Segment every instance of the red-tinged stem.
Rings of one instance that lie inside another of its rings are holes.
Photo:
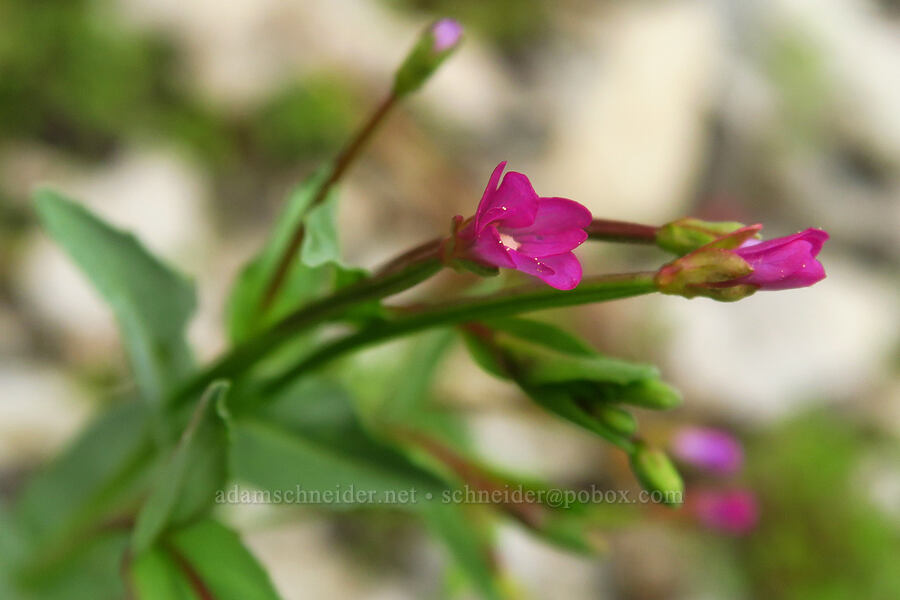
[[[587,229],[590,240],[646,244],[655,244],[658,227],[620,221],[600,219],[594,219]]]
[[[392,91],[376,109],[364,125],[339,154],[328,177],[318,190],[307,208],[307,212],[323,202],[332,188],[341,178],[396,103],[398,98]],[[293,261],[300,250],[305,233],[305,226],[301,218],[285,251],[280,258],[275,272],[269,283],[263,298],[261,308],[264,312],[269,307],[276,297],[287,276]]]

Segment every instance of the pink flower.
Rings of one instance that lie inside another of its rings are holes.
[[[823,266],[816,258],[825,241],[829,239],[828,233],[822,230],[810,228],[796,234],[761,242],[751,238],[740,247],[732,251],[746,261],[753,270],[751,274],[727,283],[732,284],[747,284],[755,286],[762,290],[779,290],[811,286],[826,277]]]
[[[462,25],[453,19],[445,18],[436,22],[431,28],[431,32],[434,37],[433,50],[439,53],[448,50],[457,44],[461,37],[463,32]]]
[[[587,239],[586,227],[593,221],[590,212],[583,206],[569,199],[538,196],[525,175],[517,172],[508,172],[500,183],[505,161],[495,168],[474,216],[463,223],[461,216],[456,217],[458,225],[453,253],[456,257],[495,267],[515,269],[539,278],[552,287],[563,290],[573,289],[582,280],[582,269],[579,261],[571,251]]]
[[[743,461],[743,451],[741,445],[731,434],[717,429],[698,427],[684,427],[677,432],[672,441],[673,454],[681,461],[699,468],[723,475],[733,474],[741,468]]]
[[[749,490],[725,490],[705,489],[703,490],[691,490],[688,494],[688,507],[699,522],[711,529],[734,535],[740,535],[747,534],[755,528],[759,519],[759,511],[755,495]]]

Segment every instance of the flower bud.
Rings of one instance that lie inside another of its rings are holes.
[[[622,437],[627,438],[633,435],[637,429],[637,422],[635,418],[632,414],[625,410],[616,406],[604,404],[594,406],[591,411],[592,415],[601,423]]]
[[[423,33],[398,70],[396,74],[393,92],[398,97],[406,95],[418,89],[434,72],[438,67],[458,46],[462,38],[463,28],[458,22],[452,19],[441,19],[433,24]]]
[[[634,473],[645,489],[652,492],[659,492],[662,496],[661,501],[668,505],[680,505],[683,499],[684,484],[677,470],[668,457],[663,451],[650,447],[642,442],[637,442],[630,457],[631,466]]]
[[[661,226],[657,232],[656,237],[656,244],[661,248],[672,253],[682,256],[716,240],[724,235],[731,233],[746,226],[740,222],[710,222],[690,217],[686,217]]]

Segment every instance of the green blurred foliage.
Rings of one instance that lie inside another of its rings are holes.
[[[790,600],[835,600],[849,598],[900,598],[900,571],[896,567],[896,558],[900,553],[900,527],[869,501],[870,483],[860,477],[860,467],[870,452],[898,454],[896,441],[881,440],[836,413],[819,412],[802,416],[761,435],[748,448],[750,482],[760,496],[762,518],[759,528],[742,545],[739,557],[752,589],[751,597]]]
[[[348,136],[361,111],[346,85],[330,77],[313,77],[306,81],[296,81],[271,97],[254,116],[251,125],[255,141],[266,156],[275,161],[291,162],[299,159],[326,156],[340,146]]]
[[[152,40],[128,35],[119,28],[113,27],[100,15],[89,10],[91,4],[85,0],[44,0],[40,2],[23,2],[15,0],[0,0],[0,70],[4,75],[0,80],[0,135],[41,139],[89,156],[103,153],[114,144],[120,132],[132,128],[135,108],[145,108],[166,66],[164,46]]]
[[[86,0],[42,0],[38,2],[0,0],[0,131],[0,138],[30,139],[49,144],[82,160],[104,158],[128,138],[148,135],[180,144],[209,166],[230,166],[248,162],[254,164],[281,163],[321,156],[335,149],[347,136],[360,111],[348,86],[333,76],[294,81],[242,117],[224,113],[203,102],[187,84],[177,49],[164,38],[128,29],[100,4]]]

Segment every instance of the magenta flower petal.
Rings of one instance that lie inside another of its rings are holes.
[[[808,229],[796,234],[740,247],[733,252],[745,260],[753,269],[753,273],[728,284],[748,284],[757,286],[761,290],[779,290],[811,286],[826,277],[824,268],[816,258],[828,236],[827,232],[817,229]]]
[[[503,177],[502,184],[496,185],[507,162],[503,161],[495,169],[476,212],[474,221],[476,233],[480,234],[490,223],[497,222],[508,228],[524,227],[533,223],[538,209],[538,196],[526,176],[520,173],[510,172]]]
[[[698,427],[686,427],[679,430],[672,440],[672,446],[673,454],[681,461],[699,468],[723,475],[733,474],[741,468],[743,461],[743,452],[741,444],[729,433],[717,429]]]
[[[516,264],[510,253],[510,248],[503,243],[501,236],[495,227],[488,227],[479,235],[474,237],[470,248],[470,252],[473,256],[477,256],[481,261],[497,267],[508,268],[517,268]],[[473,228],[470,225],[468,229],[464,234],[473,232]]]
[[[710,490],[689,490],[688,501],[693,513],[698,520],[708,528],[734,535],[740,535],[747,534],[755,528],[759,520],[759,511],[755,495],[747,490]]]
[[[518,252],[512,250],[511,255],[516,264],[516,269],[540,279],[552,287],[562,290],[574,289],[582,279],[582,267],[576,256],[572,252],[539,258],[525,256]]]
[[[588,235],[585,229],[592,222],[592,216],[586,208],[574,201],[562,198],[541,198],[538,202],[538,209],[533,223],[527,227],[520,228],[514,236],[519,246],[516,251],[526,256],[535,257],[559,254],[571,251],[585,241]]]

